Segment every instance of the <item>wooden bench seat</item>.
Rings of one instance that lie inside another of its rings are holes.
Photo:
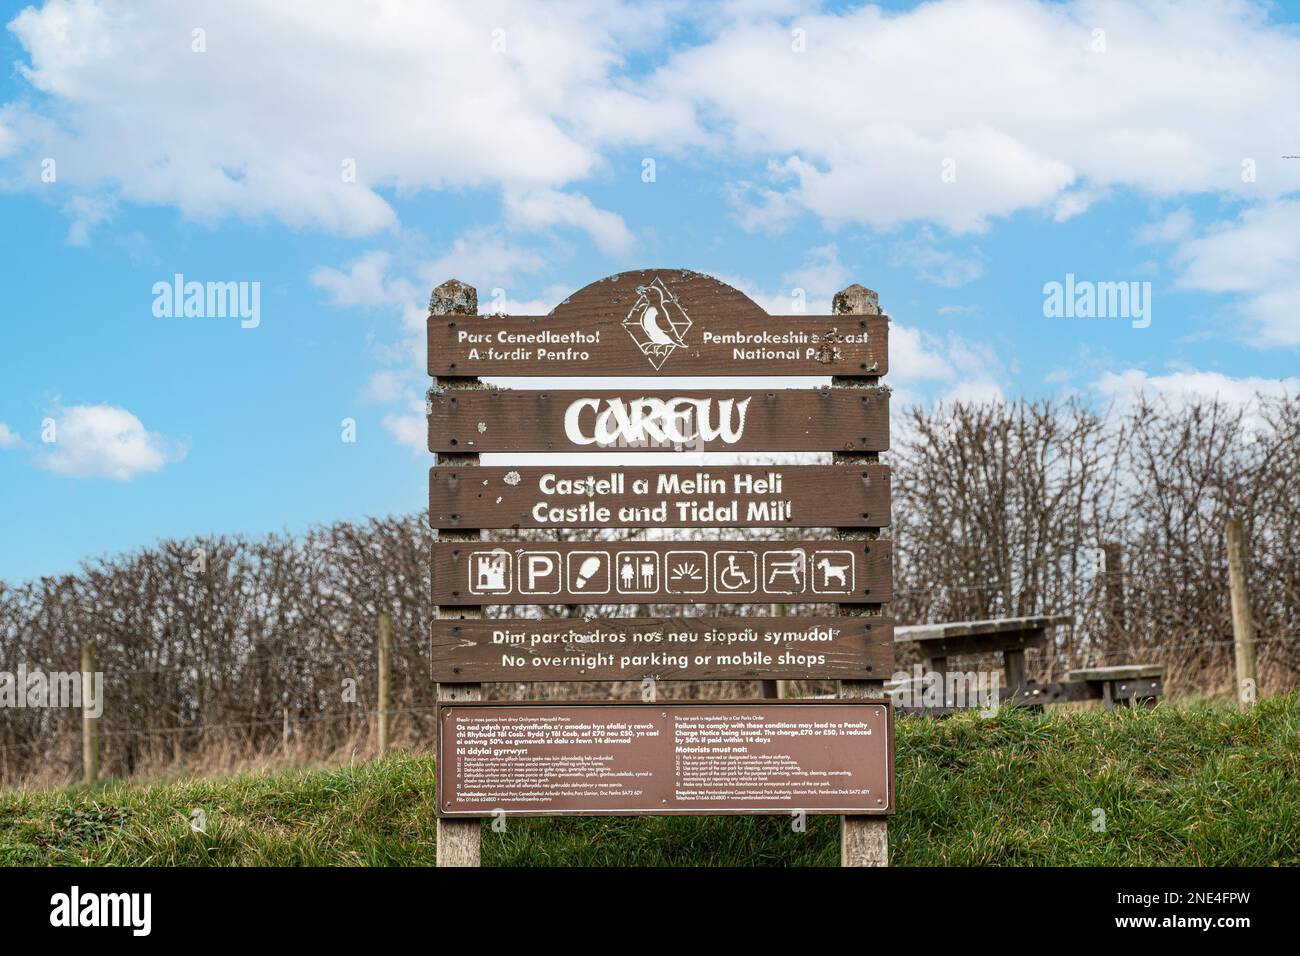
[[[1083,686],[1099,692],[1088,696],[1101,697],[1107,710],[1113,710],[1117,704],[1126,703],[1130,706],[1150,705],[1163,694],[1163,682],[1164,668],[1156,665],[1133,664],[1074,669],[1067,672],[1067,685]]]
[[[1067,679],[1072,680],[1098,681],[1105,680],[1134,680],[1149,677],[1158,677],[1163,676],[1163,668],[1155,665],[1118,665],[1114,666],[1074,669],[1067,672]]]

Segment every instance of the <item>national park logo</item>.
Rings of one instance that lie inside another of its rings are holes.
[[[622,324],[656,371],[661,369],[668,357],[677,349],[687,347],[683,337],[693,324],[678,301],[657,276],[651,283],[637,288],[638,297]]]

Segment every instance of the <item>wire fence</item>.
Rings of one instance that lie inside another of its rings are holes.
[[[191,724],[174,726],[118,728],[99,730],[99,736],[106,738],[144,737],[173,734],[201,734],[221,731],[266,728],[285,729],[285,718],[283,708],[279,715],[256,719]],[[344,712],[314,714],[297,712],[287,721],[292,735],[300,726],[345,721],[369,720],[379,716],[380,711],[354,705]],[[1146,652],[1168,652],[1209,647],[1232,648],[1236,642],[1230,639],[1201,641],[1183,641],[1143,646]],[[1029,649],[1024,652],[1027,662],[1060,662],[1061,655],[1048,649]],[[412,714],[427,714],[436,711],[436,705],[392,707],[383,712],[389,715]],[[1300,633],[1255,639],[1259,645],[1300,643]],[[1,751],[31,751],[30,745],[0,744]],[[258,658],[262,661],[302,660],[297,654]],[[193,670],[198,664],[176,668],[182,671]],[[128,671],[120,673],[141,673]]]

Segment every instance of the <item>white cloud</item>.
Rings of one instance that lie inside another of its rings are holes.
[[[491,228],[480,227],[468,231],[454,240],[450,248],[421,271],[434,286],[453,277],[475,285],[482,301],[486,299],[494,287],[509,288],[520,275],[538,273],[548,266],[548,259],[539,252],[513,241]]]
[[[415,374],[412,370],[382,369],[372,374],[362,395],[363,400],[380,404],[394,403],[409,395],[413,389]]]
[[[916,237],[894,243],[891,255],[891,264],[897,267],[910,269],[916,276],[924,281],[947,288],[958,288],[980,278],[984,273],[983,257],[978,247],[972,246],[966,254],[942,248],[932,229],[923,226]]]
[[[7,449],[17,447],[23,443],[20,435],[13,431],[8,424],[4,422],[0,422],[0,449]]]
[[[767,312],[774,315],[794,314],[799,308],[796,298],[796,290],[802,290],[802,311],[811,314],[830,314],[834,294],[852,283],[852,272],[840,261],[838,247],[834,242],[808,249],[800,265],[782,275],[777,289],[765,288],[749,277],[720,272],[708,272],[717,279],[741,291]]]
[[[372,250],[354,259],[342,270],[329,267],[320,267],[311,274],[312,283],[327,293],[331,305],[337,308],[373,308],[405,303],[414,292],[414,287],[404,280],[389,280],[388,275],[392,255],[382,250]]]
[[[416,453],[428,453],[428,425],[422,405],[417,410],[407,413],[388,413],[382,419],[382,425],[390,434],[398,444]]]
[[[1131,368],[1121,372],[1106,372],[1092,383],[1092,391],[1126,408],[1140,395],[1162,398],[1175,404],[1216,400],[1237,408],[1249,408],[1259,395],[1278,397],[1300,395],[1300,378],[1231,377],[1222,373],[1185,369],[1175,369],[1163,374],[1152,375],[1141,369]]]
[[[665,97],[689,101],[706,130],[724,135],[727,150],[768,163],[767,182],[736,187],[742,223],[752,228],[779,228],[802,208],[831,225],[857,221],[885,229],[920,219],[958,233],[984,230],[991,219],[1034,208],[1066,220],[1118,187],[1164,198],[1203,191],[1241,197],[1279,196],[1300,188],[1300,163],[1282,161],[1280,144],[1300,142],[1299,33],[1269,23],[1266,8],[1249,2],[1177,3],[1094,0],[1059,4],[1001,0],[940,0],[897,14],[870,5],[839,14],[803,10],[753,15],[720,28],[710,42],[673,56],[653,79]],[[806,53],[791,50],[791,24],[806,32]],[[1242,159],[1256,161],[1256,182],[1242,182]],[[1095,28],[1105,30],[1105,52],[1094,50]],[[1197,69],[1188,52],[1215,68]],[[956,180],[943,181],[946,159]],[[1249,103],[1268,103],[1269,109],[1244,108]]]
[[[19,72],[48,102],[60,125],[17,121],[18,107],[5,106],[0,148],[59,159],[59,180],[82,192],[100,187],[133,202],[173,204],[195,220],[272,217],[289,224],[360,236],[394,228],[398,219],[383,192],[452,188],[554,189],[588,176],[603,160],[593,143],[616,141],[650,121],[686,135],[690,117],[680,104],[659,104],[632,88],[610,93],[622,50],[651,42],[663,19],[593,0],[542,10],[526,2],[381,4],[360,8],[347,0],[270,5],[253,0],[179,5],[166,0],[52,0],[23,10],[8,25],[28,55]],[[618,228],[573,197],[534,210],[596,232],[605,241],[619,242]],[[206,52],[192,50],[192,30],[205,29]],[[355,162],[355,182],[345,181],[346,162]]]
[[[76,246],[86,246],[89,241],[90,230],[96,225],[111,218],[114,212],[115,202],[110,198],[90,196],[74,196],[64,205],[63,212],[71,221],[68,236],[69,244]]]
[[[1187,290],[1236,294],[1243,297],[1240,309],[1245,324],[1242,337],[1260,346],[1300,346],[1300,314],[1295,303],[1300,302],[1300,201],[1285,200],[1249,207],[1235,220],[1216,223],[1194,238],[1187,238],[1179,244],[1174,258],[1183,268],[1176,287]]]
[[[1053,221],[1058,223],[1065,222],[1082,214],[1107,195],[1108,190],[1082,187],[1062,193],[1054,202],[1052,215]]]
[[[9,128],[5,121],[5,110],[0,108],[0,158],[4,158],[17,150],[19,142],[19,138],[16,132]]]
[[[284,5],[245,0],[184,6],[162,0],[51,0],[20,12],[8,25],[27,53],[20,74],[48,98],[37,115],[14,102],[0,108],[0,150],[60,158],[60,179],[83,193],[100,186],[132,201],[175,204],[193,218],[266,217],[355,235],[396,227],[388,196],[432,189],[494,188],[529,228],[571,227],[586,231],[606,250],[628,249],[632,236],[616,214],[597,209],[572,186],[608,168],[612,148],[636,147],[653,156],[715,157],[767,166],[766,181],[730,184],[747,227],[779,228],[804,210],[831,224],[929,222],[956,233],[982,231],[992,219],[1035,208],[1060,221],[1075,216],[1118,187],[1162,198],[1204,192],[1251,198],[1279,197],[1300,189],[1300,163],[1279,158],[1288,143],[1300,142],[1300,89],[1294,81],[1300,34],[1269,22],[1267,7],[1242,0],[1189,4],[1087,0],[1062,4],[1003,0],[937,0],[897,14],[872,6],[828,13],[798,2],[694,9],[672,2],[628,5],[587,0],[543,7],[520,0],[377,5],[360,11],[346,0]],[[685,20],[701,41],[663,53]],[[205,25],[207,52],[191,52],[194,24]],[[805,31],[807,52],[791,50],[793,25]],[[1254,182],[1242,182],[1242,161],[1256,165]],[[356,162],[356,183],[341,176],[344,161]],[[1214,69],[1189,68],[1189,49]],[[1105,51],[1093,48],[1097,28],[1105,30]]]
[[[1144,243],[1174,243],[1182,241],[1191,234],[1195,226],[1194,218],[1186,208],[1179,208],[1159,221],[1142,227],[1138,232],[1138,241]]]
[[[886,382],[897,392],[893,403],[896,409],[933,399],[970,401],[1001,400],[1004,394],[1001,382],[1005,374],[1002,362],[993,348],[952,333],[940,336],[915,327],[892,322],[890,329],[889,349],[890,369]]]
[[[783,284],[791,290],[803,289],[806,295],[813,297],[819,311],[829,312],[831,300],[835,293],[848,286],[852,282],[851,271],[840,261],[837,244],[829,243],[809,250],[802,265],[783,276]],[[769,309],[779,315],[784,309]],[[814,311],[810,304],[805,311]]]
[[[505,221],[509,227],[540,230],[559,225],[566,225],[586,231],[601,251],[613,255],[624,255],[635,246],[635,239],[619,215],[595,207],[587,197],[551,189],[537,189],[523,192],[507,191],[505,198]]]
[[[55,422],[54,441],[40,446],[34,459],[40,467],[60,475],[85,478],[109,478],[126,481],[142,474],[159,471],[166,464],[182,460],[187,452],[186,445],[154,432],[147,431],[140,419],[125,409],[106,404],[59,407],[51,416]]]
[[[455,277],[476,286],[482,312],[499,307],[515,314],[546,313],[554,306],[539,300],[520,300],[505,296],[492,297],[495,290],[505,290],[523,274],[541,271],[549,262],[539,252],[506,239],[498,230],[484,227],[470,230],[455,239],[445,252],[435,259],[410,267],[414,279],[399,275],[390,252],[378,249],[368,251],[340,267],[320,266],[311,273],[312,284],[326,293],[328,304],[335,308],[398,309],[402,317],[402,330],[409,335],[418,334],[422,349],[429,292],[436,285]],[[555,302],[568,292],[553,287]]]

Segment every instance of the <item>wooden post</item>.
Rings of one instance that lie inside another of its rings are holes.
[[[1009,696],[1020,690],[1026,682],[1026,666],[1025,651],[1021,649],[1007,649],[1003,654],[1006,683],[1005,694]]]
[[[1230,589],[1234,638],[1235,666],[1238,700],[1249,708],[1258,696],[1256,661],[1256,634],[1253,620],[1248,587],[1248,542],[1243,522],[1238,518],[1228,518],[1226,530]]]
[[[1102,682],[1102,697],[1105,711],[1109,712],[1115,710],[1114,685],[1112,681],[1107,680]]]
[[[384,612],[379,615],[378,632],[378,687],[377,698],[378,758],[382,759],[387,755],[389,744],[389,729],[392,634],[390,613]]]
[[[888,866],[888,841],[887,818],[867,816],[841,816],[841,866]],[[855,283],[834,296],[832,312],[837,315],[879,315],[878,294]],[[846,698],[884,697],[884,678],[877,680],[839,682],[839,695]],[[832,378],[832,387],[860,387],[878,385],[878,376],[837,376]],[[883,605],[839,604],[838,614],[848,616],[878,615],[883,613]],[[835,464],[860,464],[879,461],[878,454],[837,453],[833,454]],[[837,529],[837,539],[873,540],[880,536],[874,532],[865,532],[855,529]]]
[[[775,682],[775,698],[780,699],[794,696],[793,689],[793,681],[788,679],[780,679]],[[789,615],[789,605],[785,603],[776,604],[776,612],[777,616],[785,617]]]
[[[291,726],[288,706],[282,708],[282,750],[286,752],[288,751],[291,733]]]
[[[480,866],[481,822],[476,819],[460,819],[438,818],[436,822],[436,848],[437,866]],[[446,321],[448,316],[474,316],[479,313],[476,288],[451,279],[434,289],[430,300],[429,322]],[[481,699],[481,686],[476,683],[439,683],[435,691],[438,701],[475,701]],[[482,618],[482,607],[437,606],[434,610],[434,618]],[[439,454],[438,464],[443,466],[476,467],[480,457],[476,454]],[[434,388],[474,389],[483,387],[477,378],[441,379],[434,378]],[[453,531],[438,531],[438,539],[446,541],[479,541],[482,535],[478,529],[462,529]]]
[[[100,762],[98,717],[92,716],[91,711],[93,704],[94,681],[97,668],[96,645],[92,642],[83,642],[81,652],[82,710],[82,726],[83,784],[90,785],[98,780]]]
[[[1102,547],[1105,563],[1103,575],[1107,631],[1113,642],[1126,632],[1125,589],[1122,545],[1117,542],[1106,542]]]

